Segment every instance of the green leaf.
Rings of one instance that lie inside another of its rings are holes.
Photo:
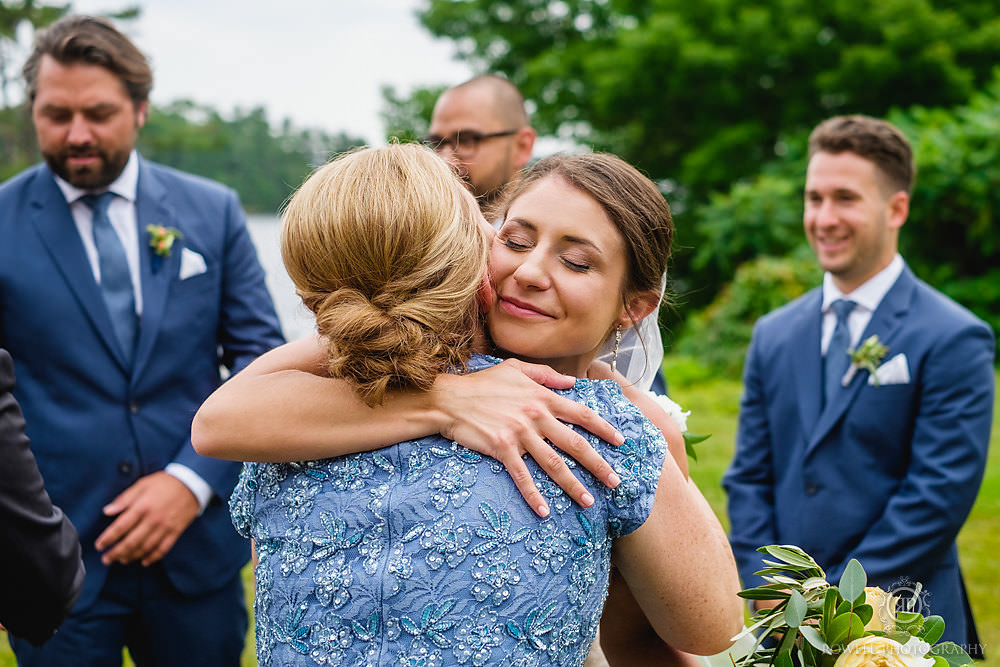
[[[786,633],[778,649],[778,654],[774,664],[775,666],[784,665],[787,667],[793,667],[794,664],[791,657],[791,653],[795,646],[795,641],[798,635],[798,631],[794,629],[789,629]]]
[[[703,435],[692,434],[687,432],[683,433],[683,435],[686,455],[690,457],[693,461],[697,462],[697,455],[694,446],[706,440],[711,437],[711,434]]]
[[[808,643],[823,653],[828,654],[833,654],[832,650],[829,645],[825,642],[820,632],[813,627],[808,625],[803,625],[799,627],[799,631]]]
[[[794,545],[767,545],[756,549],[784,562],[801,567],[810,568],[820,568],[812,557]]]
[[[861,604],[854,608],[854,612],[860,617],[864,625],[867,625],[874,615],[874,610],[869,604]]]
[[[919,636],[924,624],[924,618],[920,613],[914,612],[898,611],[896,614],[896,630],[908,632],[913,635]]]
[[[959,646],[952,642],[943,642],[932,647],[928,654],[930,656],[940,657],[944,659],[950,667],[956,667],[973,664],[972,660],[966,652]]]
[[[843,598],[847,601],[854,602],[863,594],[867,581],[866,573],[858,560],[852,558],[847,565],[839,583],[839,589]]]
[[[933,645],[940,639],[943,634],[945,627],[945,623],[942,617],[936,615],[932,615],[924,619],[923,627],[917,636],[924,641]]]
[[[834,588],[830,588],[825,592],[823,611],[823,627],[829,627],[836,612],[837,601],[839,596],[839,591]]]
[[[901,644],[906,644],[912,636],[908,632],[895,630],[891,632],[885,633],[885,636]]]
[[[822,577],[809,577],[801,584],[804,589],[809,590],[826,587],[829,586],[828,582]]]
[[[801,594],[797,591],[793,590],[790,594],[784,613],[785,621],[790,628],[798,628],[803,621],[807,612],[807,603]]]
[[[842,651],[844,647],[852,641],[864,635],[864,625],[859,617],[851,611],[847,613],[837,616],[829,626],[825,634],[825,638],[829,646],[836,650]]]
[[[790,653],[779,653],[774,661],[774,667],[795,667],[794,663]]]
[[[788,597],[789,593],[787,591],[783,591],[762,587],[740,591],[738,595],[744,599],[761,600],[783,599]]]

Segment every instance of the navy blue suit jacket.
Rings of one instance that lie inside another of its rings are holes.
[[[774,543],[796,544],[811,553],[836,583],[850,558],[857,558],[867,571],[870,584],[887,588],[921,582],[927,592],[922,613],[940,614],[947,621],[945,638],[965,645],[969,626],[955,540],[975,500],[984,472],[991,425],[994,389],[994,338],[986,324],[917,278],[906,267],[874,313],[862,339],[875,335],[889,348],[884,361],[905,353],[911,378],[909,383],[870,385],[867,371],[861,371],[821,411],[821,289],[817,289],[758,320],[747,355],[735,456],[722,482],[728,494],[731,540],[745,587],[762,582],[754,572],[763,568],[757,546]]]
[[[283,342],[278,322],[236,193],[216,183],[140,160],[137,201],[143,307],[133,366],[124,364],[109,316],[66,201],[47,166],[37,165],[0,186],[0,343],[13,355],[19,381],[15,395],[23,410],[34,451],[53,502],[62,507],[79,531],[87,577],[76,610],[93,603],[107,574],[93,543],[110,522],[101,508],[140,477],[163,469],[170,461],[186,465],[205,479],[217,497],[183,534],[163,560],[168,577],[184,593],[207,592],[227,582],[248,559],[248,545],[233,531],[225,501],[234,486],[241,465],[202,457],[190,445],[190,423],[201,402],[221,383],[220,364],[236,373],[263,352]],[[176,227],[183,235],[166,258],[157,257],[149,246],[148,224]],[[184,247],[201,254],[207,270],[182,280],[179,271]]]

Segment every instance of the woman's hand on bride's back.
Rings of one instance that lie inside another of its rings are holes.
[[[435,382],[432,392],[434,404],[442,415],[442,435],[503,463],[522,495],[539,516],[547,516],[549,511],[547,503],[535,485],[522,457],[527,452],[569,496],[585,507],[595,501],[580,481],[575,477],[553,446],[571,457],[610,487],[616,487],[620,480],[610,466],[583,437],[562,422],[575,424],[613,444],[621,444],[623,438],[612,426],[586,406],[558,395],[548,388],[565,389],[574,386],[575,378],[557,373],[549,367],[510,359],[490,368],[466,375],[441,375]]]

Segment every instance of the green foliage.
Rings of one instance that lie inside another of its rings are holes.
[[[756,172],[761,162],[772,159],[784,133],[815,124],[820,118],[846,110],[883,114],[891,107],[918,104],[941,106],[961,103],[986,80],[1000,53],[1000,1],[888,0],[879,3],[851,0],[816,3],[805,0],[766,0],[749,4],[733,0],[709,0],[694,3],[683,0],[562,0],[432,0],[420,19],[434,35],[454,40],[460,54],[480,69],[504,72],[539,106],[533,121],[542,132],[556,134],[562,129],[582,141],[620,154],[658,178],[671,177],[692,188],[715,188]]]
[[[834,114],[859,112],[878,116],[919,105],[906,129],[924,158],[913,210],[935,210],[938,215],[911,221],[902,248],[918,273],[949,293],[974,291],[989,267],[996,267],[997,234],[990,234],[997,196],[996,125],[1000,118],[990,101],[978,98],[958,119],[945,110],[965,103],[988,83],[1000,58],[1000,0],[887,0],[878,3],[850,0],[817,3],[804,0],[764,0],[760,2],[661,0],[431,0],[420,18],[431,33],[454,41],[460,55],[480,70],[506,73],[535,105],[532,123],[542,132],[618,153],[657,180],[680,184],[668,198],[678,217],[678,247],[672,272],[687,311],[710,304],[741,262],[762,254],[782,255],[799,246],[805,135],[819,121]],[[1000,323],[1000,300],[993,299],[990,311],[984,302],[970,306],[995,324]],[[667,327],[678,330],[687,313],[665,316]],[[972,260],[962,253],[971,246]]]
[[[976,313],[1000,332],[1000,242],[993,225],[994,214],[1000,207],[1000,99],[1000,69],[991,81],[966,104],[949,110],[919,107],[891,113],[890,120],[905,132],[914,146],[918,175],[907,222],[900,234],[900,250],[916,274]],[[754,256],[794,254],[798,257],[809,258],[801,228],[801,189],[805,171],[804,140],[791,140],[785,157],[766,166],[755,179],[738,182],[724,194],[714,193],[707,204],[693,209],[693,236],[703,240],[694,257],[692,268],[728,275],[736,265]],[[755,268],[738,272],[732,282],[705,311],[689,318],[686,332],[675,348],[684,353],[702,355],[707,365],[726,372],[738,368],[735,349],[748,343],[753,317],[765,314],[757,308],[780,306],[782,294],[795,296],[800,288],[785,289],[762,267],[775,267],[766,260]],[[678,292],[688,285],[678,278]]]
[[[139,136],[138,146],[144,157],[189,172],[217,180],[234,188],[239,192],[244,207],[249,211],[276,212],[313,168],[328,161],[333,155],[364,143],[362,139],[350,137],[344,134],[331,135],[321,131],[297,129],[285,120],[279,133],[273,130],[262,107],[247,111],[236,110],[231,119],[224,118],[214,109],[187,101],[177,101],[161,109],[154,108]]]
[[[918,163],[918,177],[911,204],[911,215],[901,234],[901,250],[916,273],[973,311],[1000,332],[1000,237],[996,234],[995,217],[1000,210],[1000,103],[1000,69],[996,69],[992,80],[966,104],[950,110],[918,107],[891,115],[890,120],[900,126],[913,141]]]
[[[382,86],[383,109],[380,114],[386,129],[386,138],[403,142],[419,141],[427,135],[435,101],[445,89],[444,86],[416,89],[407,96],[398,93],[393,86]]]
[[[0,182],[23,170],[40,159],[31,120],[25,107],[19,106],[10,108],[0,108]]]
[[[27,22],[34,31],[57,21],[71,9],[69,4],[52,6],[40,4],[32,0],[21,0],[20,2],[0,1],[0,109],[6,109],[11,105],[10,92],[11,85],[20,78],[20,72],[16,70],[17,35],[20,27]]]
[[[822,274],[810,252],[805,248],[785,258],[763,256],[745,263],[737,270],[733,281],[722,290],[716,300],[705,309],[691,316],[684,334],[677,342],[674,349],[680,354],[693,357],[716,372],[732,378],[740,377],[745,350],[749,343],[754,323],[761,316],[799,296],[819,282]]]

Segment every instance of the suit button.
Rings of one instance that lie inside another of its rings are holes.
[[[139,411],[139,405],[137,402],[131,401],[133,402],[130,402],[128,407],[131,414],[137,414]]]
[[[817,483],[810,482],[805,485],[805,493],[810,496],[815,495],[818,491],[818,487]]]
[[[118,469],[121,474],[126,475],[130,474],[133,469],[133,464],[129,461],[121,461],[118,466]]]

